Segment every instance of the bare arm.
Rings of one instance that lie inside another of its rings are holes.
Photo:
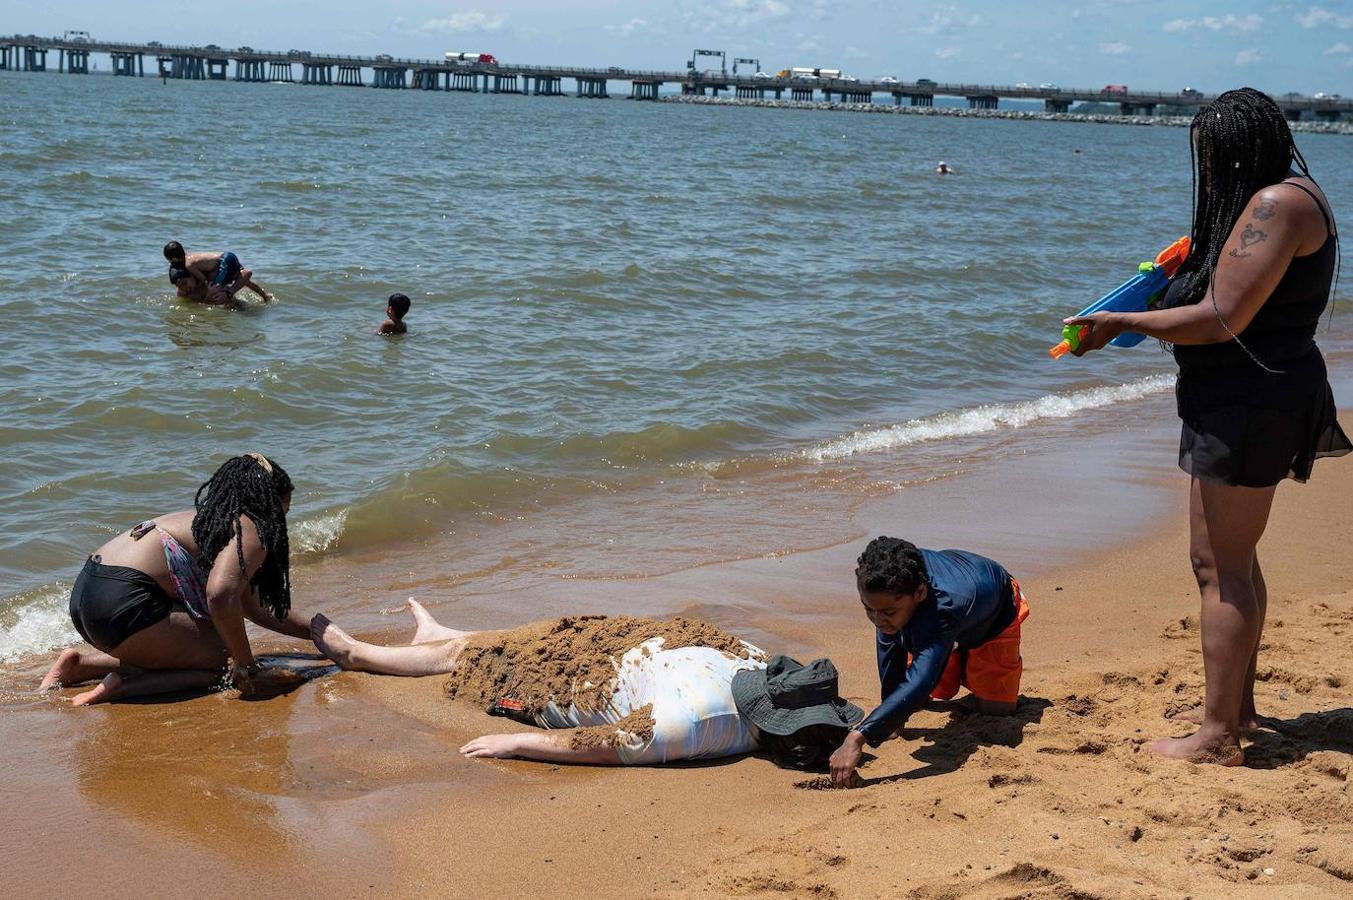
[[[1132,331],[1178,345],[1214,344],[1229,341],[1248,326],[1282,278],[1292,258],[1300,251],[1309,224],[1310,204],[1294,201],[1290,192],[1276,186],[1259,192],[1234,226],[1221,254],[1210,291],[1199,303],[1175,308],[1131,313],[1103,313],[1066,319],[1066,325],[1089,324],[1092,331],[1083,339],[1077,355],[1100,348],[1125,331]]]
[[[217,555],[207,579],[206,591],[208,610],[214,627],[237,666],[248,668],[253,665],[254,660],[245,629],[244,598],[251,594],[250,581],[264,561],[267,552],[260,541],[254,524],[246,517],[241,516],[239,532]],[[240,561],[241,546],[243,550],[244,564],[242,571]]]
[[[245,595],[243,601],[243,614],[248,620],[261,627],[286,636],[308,640],[311,638],[310,617],[301,615],[293,608],[289,610],[284,620],[279,620],[269,611],[262,607],[256,590],[249,590]]]
[[[460,748],[462,755],[471,758],[518,758],[539,761],[578,764],[609,765],[613,766],[623,764],[616,747],[602,746],[573,749],[568,732],[527,732],[523,733],[488,735],[474,739]]]

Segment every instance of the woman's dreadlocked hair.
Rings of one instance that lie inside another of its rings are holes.
[[[241,515],[247,515],[255,526],[260,540],[268,553],[252,581],[258,592],[261,604],[279,619],[284,619],[291,606],[289,571],[289,543],[283,501],[293,490],[293,483],[283,468],[260,454],[251,453],[229,459],[197,490],[192,533],[198,548],[198,563],[204,572],[209,572],[217,556],[232,541],[236,544],[241,572],[246,572],[242,541],[238,539]]]
[[[886,593],[895,596],[914,594],[922,584],[929,584],[929,578],[924,559],[916,545],[903,539],[881,536],[872,540],[857,560],[856,578],[858,589],[870,593]]]
[[[1293,168],[1309,179],[1307,164],[1296,146],[1284,113],[1270,97],[1250,87],[1224,92],[1197,113],[1191,123],[1191,153],[1193,160],[1193,191],[1192,250],[1176,276],[1183,283],[1176,306],[1200,303],[1211,290],[1220,256],[1229,235],[1255,193],[1284,180]],[[1257,364],[1272,372],[1241,343],[1221,314],[1213,297],[1213,309],[1228,333]]]

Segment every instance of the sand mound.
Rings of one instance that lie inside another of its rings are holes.
[[[663,637],[665,649],[693,646],[707,647],[747,659],[750,654],[742,640],[708,623],[681,617],[661,620],[624,616],[578,616],[531,624],[513,630],[480,634],[468,642],[444,688],[449,697],[483,705],[509,698],[522,702],[528,715],[536,713],[554,699],[564,705],[571,701],[584,711],[602,708],[612,698],[617,661],[628,651],[655,637]]]

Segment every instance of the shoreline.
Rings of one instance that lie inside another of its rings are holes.
[[[1350,746],[1339,743],[1339,673],[1353,667],[1353,655],[1338,639],[1353,627],[1353,574],[1340,566],[1338,549],[1353,533],[1353,470],[1325,461],[1311,486],[1283,489],[1264,548],[1275,607],[1260,701],[1287,724],[1261,738],[1254,768],[1228,772],[1142,757],[1140,743],[1174,728],[1160,711],[1200,690],[1195,594],[1184,548],[1182,477],[1167,465],[1173,430],[1159,425],[1124,428],[1105,442],[1136,463],[1107,472],[1099,459],[1082,474],[1117,502],[1087,503],[1079,477],[1048,478],[1077,454],[1021,454],[975,472],[868,501],[854,520],[861,535],[882,530],[991,553],[1019,573],[1035,611],[1025,634],[1025,704],[1013,721],[921,712],[907,742],[887,743],[864,771],[867,788],[844,792],[800,790],[814,781],[756,758],[656,769],[605,769],[462,760],[454,750],[469,736],[514,727],[444,698],[440,678],[398,679],[347,673],[318,679],[285,698],[246,705],[223,693],[167,704],[131,704],[77,711],[7,694],[0,726],[23,782],[0,821],[33,837],[4,867],[0,888],[75,890],[138,872],[138,896],[170,896],[180,887],[169,874],[188,859],[223,892],[266,883],[312,893],[478,896],[507,890],[541,896],[764,895],[787,892],[829,897],[946,889],[979,897],[1017,882],[1118,897],[1184,891],[1215,897],[1253,881],[1317,892],[1341,885],[1353,800],[1346,791]],[[877,694],[869,630],[856,610],[849,576],[859,539],[813,551],[704,566],[631,582],[567,582],[514,597],[499,621],[528,606],[536,619],[562,611],[668,610],[703,618],[777,650],[836,659],[845,697],[871,707]],[[95,873],[58,847],[101,841],[107,858]],[[986,499],[1002,483],[1020,499],[1001,516]],[[402,640],[409,628],[402,618],[376,639]],[[1288,636],[1307,625],[1317,633],[1309,646]],[[459,603],[434,611],[455,624]],[[1323,744],[1302,743],[1307,724]]]
[[[1056,113],[1034,110],[982,110],[957,107],[924,107],[896,106],[888,104],[782,100],[690,95],[664,95],[656,98],[657,102],[740,107],[931,116],[1118,125],[1175,127],[1188,127],[1193,119],[1187,116],[1151,116],[1063,113]],[[1353,122],[1303,121],[1288,122],[1291,131],[1299,133],[1353,135]]]

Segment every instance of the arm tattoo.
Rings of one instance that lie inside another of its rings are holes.
[[[1257,204],[1253,214],[1255,219],[1265,221],[1271,218],[1275,213],[1274,209],[1276,202],[1270,199],[1266,199],[1261,201]]]
[[[1235,258],[1245,258],[1251,256],[1249,248],[1258,243],[1267,240],[1268,236],[1266,232],[1255,228],[1253,223],[1248,223],[1240,236],[1240,246],[1233,248],[1228,254]]]

